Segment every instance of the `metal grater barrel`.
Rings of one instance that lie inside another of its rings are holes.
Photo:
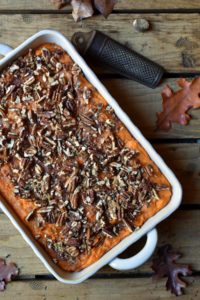
[[[115,72],[120,74],[126,77],[134,80],[149,87],[154,88],[158,85],[162,77],[165,70],[161,66],[138,53],[117,42],[99,31],[95,31],[85,34],[86,33],[79,32],[75,34],[72,40],[76,46],[80,49],[83,54],[89,57],[91,57],[103,64],[107,65],[112,68]]]

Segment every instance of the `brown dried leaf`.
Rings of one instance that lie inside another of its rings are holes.
[[[14,263],[10,263],[6,264],[5,260],[1,259],[0,260],[0,291],[3,291],[5,289],[6,283],[7,283],[11,281],[13,277],[17,276],[19,274],[19,270],[15,264]]]
[[[53,4],[59,9],[60,9],[67,5],[71,3],[72,9],[73,7],[72,15],[74,19],[76,22],[81,20],[85,18],[91,17],[94,13],[94,11],[93,7],[95,7],[106,19],[108,16],[112,11],[114,7],[117,2],[117,0],[52,0]]]
[[[184,125],[188,124],[190,117],[186,112],[191,108],[200,108],[200,77],[194,79],[194,80],[190,82],[183,78],[179,79],[176,84],[182,88],[174,93],[171,87],[167,85],[162,91],[163,105],[163,111],[157,114],[157,128],[168,131],[170,129],[173,122],[178,123]]]
[[[52,3],[57,7],[55,8],[60,9],[67,5],[71,3],[71,0],[52,0]]]
[[[81,20],[85,18],[91,17],[94,13],[92,2],[91,0],[72,0],[71,4],[73,9],[72,15],[74,19],[76,22]]]
[[[153,260],[152,268],[155,272],[155,274],[152,278],[159,279],[165,277],[167,277],[166,288],[171,291],[171,293],[175,294],[177,296],[181,295],[183,291],[181,290],[187,286],[187,285],[188,284],[179,277],[180,275],[185,276],[190,275],[193,273],[188,265],[178,264],[177,265],[176,260],[180,258],[182,256],[179,252],[175,251],[171,245],[170,244],[166,244],[158,249],[157,253],[157,257]]]
[[[106,18],[108,17],[108,16],[112,11],[114,7],[117,2],[117,0],[94,0],[94,5],[97,10]]]

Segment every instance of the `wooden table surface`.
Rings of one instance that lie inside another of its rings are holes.
[[[87,31],[95,29],[101,30],[123,43],[127,43],[131,47],[163,65],[168,70],[163,84],[156,89],[152,90],[132,81],[121,77],[97,66],[90,66],[97,72],[99,77],[111,93],[129,115],[135,124],[139,127],[172,169],[180,180],[183,186],[184,193],[182,205],[174,214],[158,226],[159,236],[159,244],[170,243],[184,254],[181,261],[192,264],[194,271],[193,275],[187,278],[190,283],[185,295],[180,299],[200,299],[200,205],[199,201],[200,189],[200,109],[191,111],[192,119],[189,125],[184,127],[175,124],[170,132],[154,132],[156,112],[161,110],[161,98],[160,93],[165,83],[169,83],[175,86],[175,81],[179,76],[192,77],[200,74],[200,1],[176,0],[119,0],[114,11],[106,21],[101,15],[77,23],[73,21],[70,8],[58,10],[47,0],[0,0],[0,41],[15,47],[31,35],[42,29],[50,28],[58,30],[70,38],[75,31],[82,30]],[[107,266],[102,269],[92,278],[77,286],[65,285],[58,282],[50,275],[4,214],[0,212],[0,258],[9,256],[8,260],[16,261],[21,270],[19,278],[8,286],[6,291],[0,295],[1,299],[60,300],[60,299],[81,300],[89,299],[104,300],[123,299],[127,300],[140,299],[171,299],[175,297],[165,290],[165,280],[156,283],[152,283],[151,259],[138,269],[124,272],[116,271]],[[139,33],[135,31],[132,25],[133,20],[139,16],[150,21],[152,29],[144,33]],[[141,243],[131,248],[129,252],[134,253],[141,245]]]

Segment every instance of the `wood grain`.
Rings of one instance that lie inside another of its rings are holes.
[[[159,231],[159,245],[166,243],[170,243],[184,254],[184,256],[181,261],[192,264],[194,269],[200,271],[200,241],[198,237],[200,230],[200,224],[199,220],[200,216],[200,211],[186,210],[188,211],[178,211],[176,212],[166,220],[161,223],[158,227]],[[7,260],[15,261],[21,269],[21,276],[32,276],[35,274],[48,274],[48,272],[30,248],[25,242],[17,231],[4,214],[0,214],[0,257],[10,256]],[[128,273],[134,275],[134,274],[145,273],[151,274],[152,272],[150,266],[152,261],[150,260],[138,269],[127,272],[122,272],[116,271],[107,266],[100,270],[99,273],[104,274],[116,274],[114,273],[123,274]],[[132,255],[143,246],[144,240],[135,245],[131,246],[124,255],[126,257]]]
[[[197,0],[190,1],[186,0],[175,0],[177,1],[171,0],[166,1],[160,0],[136,0],[138,1],[132,0],[125,1],[123,0],[118,0],[118,2],[116,6],[115,7],[115,11],[123,9],[127,10],[142,9],[140,10],[147,9],[163,9],[161,10],[168,9],[199,9],[200,7],[199,1]],[[53,5],[53,1],[49,0],[34,0],[36,1],[28,0],[19,0],[15,1],[11,0],[1,0],[0,5],[0,10],[22,10],[20,11],[27,10],[50,10],[55,11],[57,7]],[[65,10],[70,10],[70,8],[66,6]]]
[[[178,124],[173,124],[172,128],[169,132],[159,131],[155,131],[156,123],[156,113],[162,110],[162,103],[161,92],[164,86],[168,84],[176,90],[177,88],[176,83],[176,79],[172,79],[164,80],[164,82],[154,90],[146,87],[130,80],[116,79],[110,79],[102,80],[104,85],[105,85],[111,94],[117,101],[133,121],[147,138],[200,138],[200,109],[192,110],[190,112],[192,118],[189,125],[185,126],[182,126]]]
[[[8,300],[12,299],[19,300],[24,299],[45,300],[62,300],[60,299],[70,300],[121,300],[122,298],[128,300],[138,299],[145,300],[166,300],[175,299],[175,296],[172,296],[169,291],[166,291],[165,286],[166,280],[162,280],[156,283],[150,278],[136,278],[132,279],[112,279],[90,280],[76,286],[70,285],[65,285],[56,281],[41,280],[37,280],[14,282],[8,285],[6,292],[1,294],[1,300]],[[199,289],[199,277],[190,277],[185,280],[191,284],[186,289],[185,295],[181,296],[181,300],[198,299]]]
[[[200,178],[200,144],[173,144],[165,145],[167,144],[159,145],[155,144],[154,147],[172,170],[180,181],[182,185],[183,189],[183,204],[199,204],[200,186],[199,182]],[[192,194],[191,192],[192,189]]]
[[[2,14],[0,20],[1,31],[0,38],[0,42],[9,44],[14,47],[18,45],[34,33],[42,29],[49,28],[58,30],[70,38],[75,31],[88,31],[96,29],[101,30],[120,42],[125,43],[130,47],[161,64],[170,72],[200,72],[200,50],[199,52],[200,43],[199,14],[137,14],[113,14],[106,20],[101,16],[96,16],[78,23],[75,23],[70,14],[46,14],[42,15],[38,14]],[[134,18],[144,17],[150,21],[152,29],[145,33],[139,33],[134,30],[132,23]]]
[[[98,29],[139,52],[163,65],[168,72],[185,76],[189,73],[200,74],[200,35],[199,20],[200,0],[170,0],[166,1],[160,0],[119,0],[114,10],[107,20],[100,16],[95,16],[82,22],[75,23],[71,15],[71,6],[67,7],[62,10],[57,10],[50,0],[0,0],[0,42],[10,44],[14,48],[34,33],[42,29],[49,28],[55,29],[63,33],[66,37],[70,38],[74,32]],[[122,79],[114,79],[116,74],[105,68],[92,63],[91,66],[100,77],[107,88],[134,122],[149,139],[154,139],[154,147],[175,173],[183,186],[183,203],[189,206],[184,206],[185,210],[179,210],[158,226],[159,234],[159,245],[170,243],[184,254],[181,262],[190,263],[195,271],[200,272],[200,244],[199,240],[200,226],[200,210],[193,208],[198,207],[200,190],[199,180],[200,174],[200,143],[186,143],[188,138],[200,139],[200,110],[191,110],[192,119],[189,126],[183,127],[175,124],[170,132],[166,133],[155,131],[156,112],[161,111],[161,100],[160,93],[165,83],[175,86],[175,78],[165,80],[163,84],[156,89],[152,90],[130,80]],[[1,299],[6,300],[14,299],[55,300],[119,300],[123,298],[127,300],[137,299],[146,300],[169,300],[175,297],[165,290],[165,280],[156,283],[152,283],[151,259],[138,269],[125,272],[116,271],[106,266],[95,275],[105,279],[91,279],[75,287],[71,285],[65,285],[53,280],[41,280],[48,272],[5,215],[0,212],[0,258],[10,255],[7,260],[16,262],[21,270],[21,277],[7,286],[7,291],[1,294]],[[196,276],[187,278],[190,284],[182,298],[186,300],[199,299],[199,288],[200,276]],[[135,18],[146,18],[151,23],[151,30],[145,33],[139,33],[134,30],[132,23]],[[127,257],[138,251],[145,242],[145,238],[128,249],[121,257]],[[185,139],[183,144],[166,144],[168,139]],[[41,276],[40,281],[35,279],[35,275]],[[165,144],[157,144],[155,140],[161,142],[165,141]]]

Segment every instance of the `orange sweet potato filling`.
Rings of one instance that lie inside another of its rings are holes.
[[[33,219],[28,222],[25,219],[27,215],[35,206],[34,202],[28,201],[16,196],[13,191],[14,187],[8,177],[9,169],[9,165],[4,165],[0,171],[0,193],[8,202],[20,218],[26,225],[34,236],[40,235],[39,243],[42,245],[52,258],[56,258],[56,253],[46,247],[46,241],[45,236],[49,236],[50,238],[55,239],[63,227],[53,224],[46,224],[39,229]],[[148,155],[144,148],[132,136],[123,124],[121,124],[121,129],[118,133],[118,135],[124,143],[125,146],[131,149],[137,150],[139,153],[139,160],[143,165],[150,164],[153,166],[154,172],[151,177],[151,181],[160,185],[165,185],[169,187],[169,189],[162,190],[158,192],[159,200],[153,199],[148,206],[144,205],[141,211],[134,220],[133,223],[136,227],[142,226],[146,220],[147,220],[164,207],[170,200],[172,192],[168,181]],[[92,248],[90,253],[83,253],[79,255],[74,264],[72,264],[65,260],[58,259],[57,264],[64,270],[72,272],[81,270],[85,268],[98,260],[108,251],[121,241],[125,237],[131,234],[133,232],[127,227],[120,231],[118,235],[111,238],[107,236],[101,246]],[[97,104],[103,104],[103,106],[107,106],[107,102],[90,84],[83,75],[80,75],[81,86],[86,86],[92,90],[92,99],[88,105],[92,107]],[[41,55],[41,48],[44,47],[52,51],[59,46],[49,44],[45,44],[35,50],[37,55]],[[66,53],[62,55],[61,62],[63,63],[67,63],[71,62],[71,58]],[[94,214],[89,204],[86,208],[87,216],[93,218]],[[101,114],[101,118],[108,119],[106,112]]]

